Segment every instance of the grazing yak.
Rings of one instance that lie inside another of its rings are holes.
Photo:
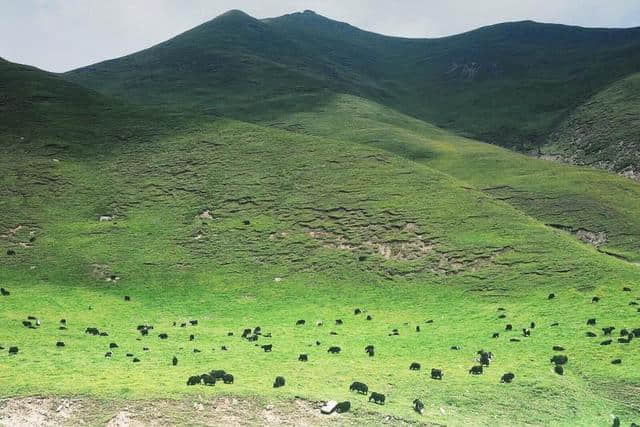
[[[511,338],[510,341],[511,342],[520,342],[520,339],[515,338]]]
[[[550,293],[548,296],[548,300],[550,300],[555,298],[555,294],[554,293]]]
[[[190,320],[189,323],[193,326],[199,325],[198,324],[198,320]]]
[[[374,350],[374,346],[372,345],[367,345],[369,346],[365,347],[365,352],[368,353],[369,357],[373,357],[375,353]]]
[[[454,350],[456,351],[461,350],[461,346],[455,345],[454,346],[450,346],[452,347],[449,349]]]
[[[367,315],[366,318],[367,321],[371,321],[372,320],[372,316],[371,315]]]
[[[194,341],[195,337],[194,334],[191,334],[189,337],[189,341]]]
[[[331,346],[327,351],[327,352],[332,354],[336,354],[340,353],[341,349],[340,347],[336,346]]]
[[[476,359],[479,362],[483,365],[488,367],[494,355],[490,352],[488,352],[481,350],[477,352],[480,357]]]
[[[342,325],[343,323],[344,322],[340,319],[336,319],[335,322],[336,325]]]
[[[300,354],[298,358],[298,361],[303,362],[307,362],[308,360],[308,355],[306,354]]]
[[[19,348],[16,346],[11,346],[8,351],[8,352],[10,355],[14,355],[18,353],[19,352]]]
[[[0,295],[5,296],[10,296],[10,292],[3,287],[1,287],[0,290]]]
[[[212,370],[210,373],[210,375],[216,379],[223,379],[225,374],[227,373],[223,370]]]
[[[413,407],[414,411],[415,411],[422,415],[423,414],[425,409],[425,405],[418,399],[414,399],[413,403]]]
[[[296,326],[304,325],[307,322],[303,319],[298,320],[296,322]]]
[[[120,347],[114,342],[112,342],[109,344],[109,348],[112,349]]]
[[[602,328],[602,333],[604,333],[606,335],[611,335],[611,334],[616,327],[614,326],[610,326],[606,328]]]
[[[586,324],[589,326],[595,326],[596,324],[596,318],[591,318],[589,319],[588,319]]]
[[[613,330],[617,329],[613,326],[608,327],[602,328],[604,335],[611,335],[613,331]]]
[[[250,329],[244,329],[243,333],[242,334],[242,338],[247,338],[252,332],[252,330]]]
[[[563,375],[564,373],[564,369],[562,365],[555,365],[554,368],[554,372],[559,375]]]
[[[611,344],[612,342],[612,340],[610,339],[608,340],[603,341],[599,344],[602,346],[606,346]]]
[[[283,387],[285,384],[285,378],[281,376],[277,376],[274,381],[273,386],[275,388]]]
[[[586,331],[586,336],[589,337],[594,338],[592,337],[597,337],[597,334],[593,333],[595,332],[588,331],[587,333]]]
[[[345,401],[337,404],[336,409],[337,413],[344,413],[349,411],[351,406],[351,405],[349,401]]]
[[[419,371],[421,369],[421,365],[419,363],[415,362],[411,363],[411,364],[409,369],[413,371]]]
[[[197,376],[190,376],[188,379],[187,384],[188,386],[192,386],[200,384],[202,380],[202,377],[199,375],[195,375]]]
[[[361,314],[362,313],[361,309],[357,308],[354,310],[354,314],[357,315]]]
[[[57,341],[59,342],[56,342],[56,347],[65,347],[65,343],[61,341]]]
[[[369,397],[369,402],[373,401],[375,404],[384,405],[386,398],[387,397],[383,394],[375,392],[371,392],[371,394]]]
[[[172,364],[173,366],[177,366],[178,362],[178,358],[175,356],[173,356],[172,360]]]
[[[596,296],[595,295],[592,299],[592,303],[596,303],[600,301],[600,298]]]
[[[264,351],[265,352],[271,352],[272,350],[273,345],[271,344],[267,344],[269,345],[262,345],[261,347]]]
[[[610,363],[615,364],[621,364],[622,362],[622,360],[620,359],[615,359]]]
[[[440,369],[432,368],[431,373],[431,378],[433,379],[442,380],[442,379],[444,375],[443,371]]]
[[[553,346],[553,351],[565,351],[565,348],[564,348],[560,346]]]
[[[234,377],[232,374],[226,373],[222,378],[224,384],[233,384],[234,382]]]
[[[351,392],[355,391],[359,393],[364,395],[368,394],[368,386],[365,384],[361,382],[353,382],[350,387],[349,389]]]
[[[159,338],[165,340],[163,339],[168,339],[168,334],[164,333],[162,333],[158,335]]]
[[[113,356],[113,352],[109,351],[105,353],[105,358],[111,358]]]
[[[473,366],[469,371],[469,373],[475,375],[479,375],[483,373],[483,366],[481,365],[476,365],[478,366]]]
[[[216,377],[210,374],[202,374],[201,376],[203,384],[207,386],[211,386],[215,385],[216,381]]]
[[[510,383],[514,380],[515,376],[515,374],[511,373],[505,373],[501,378],[501,383]]]
[[[565,355],[555,355],[550,359],[551,363],[552,363],[556,365],[563,365],[567,363],[568,361],[568,357]]]
[[[498,332],[494,332],[496,333],[493,333],[492,338],[499,338],[499,334],[500,335]]]

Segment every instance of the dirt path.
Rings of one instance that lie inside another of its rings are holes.
[[[404,420],[372,413],[355,413],[323,415],[318,411],[323,402],[312,402],[298,399],[270,404],[256,400],[227,397],[219,397],[211,399],[194,398],[179,400],[120,401],[106,401],[83,398],[57,398],[27,397],[21,398],[0,399],[0,426],[51,426],[76,425],[119,427],[186,425],[213,426],[331,426],[379,425],[408,425],[413,424]]]

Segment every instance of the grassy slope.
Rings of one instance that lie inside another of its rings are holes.
[[[609,84],[640,69],[640,30],[589,29],[527,22],[502,24],[443,39],[404,39],[377,35],[307,12],[259,21],[237,11],[232,11],[164,43],[135,54],[69,72],[64,77],[89,87],[141,103],[164,104],[174,108],[190,107],[250,120],[265,112],[263,103],[255,100],[290,100],[286,107],[295,112],[300,103],[316,101],[306,95],[324,90],[361,96],[446,128],[504,146],[526,149],[542,144],[553,127],[573,108]],[[290,95],[298,95],[292,103]]]
[[[366,100],[344,95],[335,97],[320,108],[307,112],[294,113],[266,123],[282,128],[340,140],[347,140],[384,149],[451,175],[474,188],[506,202],[544,223],[564,226],[575,231],[581,229],[606,233],[609,239],[600,249],[623,256],[634,262],[640,261],[640,223],[637,213],[640,208],[640,188],[636,183],[603,171],[568,166],[523,156],[501,148],[459,137]]]
[[[228,120],[193,122],[163,117],[162,124],[150,112],[131,117],[124,106],[114,104],[94,122],[81,115],[39,126],[23,120],[0,144],[2,247],[15,249],[17,255],[0,257],[0,283],[13,293],[0,299],[0,346],[19,345],[22,351],[16,358],[0,352],[2,396],[44,393],[139,398],[230,393],[285,399],[299,394],[313,399],[350,398],[357,414],[374,409],[412,419],[410,401],[419,396],[428,404],[424,420],[450,424],[605,423],[613,412],[629,420],[638,408],[637,342],[601,347],[584,337],[586,317],[597,316],[602,324],[637,327],[637,312],[626,304],[637,295],[638,269],[600,254],[560,232],[549,229],[514,208],[432,168],[391,152],[341,139],[316,137]],[[188,375],[220,367],[236,374],[236,385],[189,389],[183,384]],[[346,391],[352,380],[361,380],[388,395],[388,404],[379,409]],[[256,325],[273,334],[274,353],[267,354],[236,336],[242,328]],[[77,88],[51,81],[53,116],[70,111]],[[494,351],[496,360],[485,376],[471,378],[467,372],[479,347]],[[498,341],[489,337],[510,321],[517,331],[534,319],[538,324],[531,338],[513,344],[505,332]],[[564,345],[571,359],[564,377],[553,374],[549,361],[552,345]],[[429,380],[427,372],[413,373],[406,368],[413,361],[446,370],[443,382]],[[19,322],[32,313],[44,321],[39,330],[24,329]],[[143,322],[157,326],[152,335],[139,341],[134,327]],[[109,338],[88,337],[82,333],[88,325],[109,331]],[[200,325],[186,330],[171,327],[171,322],[199,318]],[[138,125],[119,144],[116,138],[131,125],[113,117],[128,117]],[[39,102],[26,104],[22,117],[41,116]],[[515,371],[518,380],[512,385],[499,385],[500,374]],[[274,391],[270,383],[277,374],[286,375],[288,386]],[[111,361],[102,356],[112,340],[121,345]],[[375,317],[370,323],[351,313],[360,306]],[[341,345],[344,353],[334,357],[325,353],[328,345]],[[362,350],[367,343],[376,345],[376,357],[369,359]],[[65,142],[67,149],[51,154],[50,141]],[[377,252],[385,244],[398,259],[386,259]],[[98,214],[115,213],[115,222],[99,223]],[[57,319],[67,318],[70,330],[57,331]],[[123,355],[130,350],[143,360],[136,365]],[[296,361],[298,353],[309,353],[311,361],[304,365]],[[213,221],[195,218],[205,209],[211,209]],[[610,359],[622,356],[625,364],[611,368]],[[507,319],[497,319],[498,306],[507,308]],[[594,293],[604,297],[598,306],[588,302]],[[619,291],[625,284],[637,288],[634,295]],[[155,334],[168,331],[171,339],[162,343]],[[300,329],[292,325],[301,317],[310,323]],[[174,353],[181,359],[177,368],[169,365]],[[548,303],[545,296],[553,290],[559,298]],[[345,326],[331,326],[334,318],[345,319]],[[53,347],[58,339],[68,343],[64,350]],[[116,283],[104,280],[112,273],[122,278]],[[387,336],[392,328],[400,328],[399,337]],[[312,326],[317,318],[325,320],[325,327]],[[28,144],[14,137],[27,132]],[[189,333],[197,334],[193,344],[186,339]],[[414,259],[402,259],[409,254],[423,254]],[[448,350],[457,343],[463,351]]]
[[[582,105],[563,121],[549,138],[549,144],[544,149],[545,153],[560,156],[574,163],[599,166],[619,172],[640,173],[640,125],[638,113],[640,109],[640,74],[635,74],[615,83],[597,94]]]

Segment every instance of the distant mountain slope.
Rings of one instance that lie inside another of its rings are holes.
[[[7,145],[19,141],[25,148],[31,146],[37,150],[46,149],[52,153],[63,153],[67,150],[82,150],[89,145],[93,151],[98,146],[106,149],[115,144],[127,141],[130,135],[143,131],[140,125],[145,122],[150,123],[155,114],[143,108],[129,106],[121,101],[113,99],[63,79],[56,75],[29,66],[12,63],[0,58],[0,145]],[[167,124],[167,119],[152,125],[144,125],[144,131],[150,134],[161,131]]]
[[[635,74],[617,82],[595,95],[569,115],[549,137],[549,145],[543,148],[544,153],[557,156],[564,160],[577,164],[596,166],[623,173],[631,177],[640,178],[640,74]]]
[[[640,69],[640,29],[592,29],[525,22],[507,23],[483,28],[456,36],[438,39],[407,39],[382,36],[322,17],[310,11],[260,21],[238,11],[231,11],[157,46],[122,58],[104,62],[69,72],[64,77],[89,87],[140,103],[163,104],[171,108],[191,108],[248,119],[279,109],[296,110],[320,101],[314,96],[325,91],[358,95],[443,127],[490,142],[522,150],[541,145],[556,123],[576,106],[609,84]],[[287,103],[280,103],[281,97],[287,97]]]

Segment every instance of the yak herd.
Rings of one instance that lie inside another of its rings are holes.
[[[206,373],[189,376],[186,382],[187,387],[199,385],[214,386],[218,381],[228,385],[234,383],[234,375],[223,370],[212,370]],[[356,381],[349,386],[349,391],[364,395],[369,395],[368,401],[383,406],[388,398],[382,393],[371,391],[364,382]],[[482,375],[491,364],[494,357],[492,351],[478,350],[475,359],[477,363],[469,368],[469,375]],[[262,338],[270,338],[272,333],[263,333],[261,326],[243,329],[241,338],[250,342],[255,342]],[[569,361],[568,355],[555,354],[549,359],[557,375],[564,375],[564,367]],[[635,338],[640,338],[640,328],[628,329],[622,327],[617,343],[628,344]],[[616,326],[601,327],[602,336],[607,338],[600,345],[611,345],[614,341],[613,336]],[[36,316],[29,316],[21,322],[25,328],[38,329],[42,323]],[[108,333],[90,325],[84,332],[89,335],[107,337]],[[136,327],[140,336],[148,336],[155,326],[143,324]],[[431,368],[430,377],[435,380],[443,380],[445,373],[441,368]],[[349,411],[351,405],[349,401],[335,403],[335,410],[340,413]],[[531,322],[522,329],[522,338],[528,338],[536,327],[535,322]],[[515,373],[507,372],[501,376],[500,383],[511,384],[516,378]],[[421,415],[426,407],[421,400],[414,398],[412,408]],[[111,341],[105,354],[105,358],[112,358],[114,350],[119,347],[117,343]],[[286,383],[284,376],[277,376],[272,384],[274,388],[284,387]],[[375,346],[369,343],[363,350],[370,358],[375,356]],[[178,324],[173,322],[174,327],[198,326],[197,319]],[[339,346],[329,346],[326,353],[337,355],[342,351]],[[256,345],[267,353],[273,352],[273,344]],[[408,368],[412,371],[420,371],[422,367],[420,363],[414,361]],[[597,318],[590,318],[585,321],[588,327],[596,328]],[[298,362],[309,362],[309,355],[304,353],[298,355]],[[15,345],[8,348],[9,355],[17,355],[20,349]],[[67,319],[60,319],[58,329],[67,330]],[[0,296],[8,297],[12,294],[6,288],[0,288]],[[566,351],[563,346],[555,345],[551,349],[557,353]],[[506,319],[505,309],[500,306],[498,319]],[[158,333],[158,339],[165,340],[169,338],[168,333]],[[294,323],[299,328],[307,323],[303,318]],[[127,352],[133,363],[139,363],[140,359]],[[598,337],[597,333],[590,330],[586,332],[587,337]],[[177,356],[173,356],[171,363],[175,367],[179,362]],[[355,316],[363,314],[363,310],[357,307],[354,311]],[[513,331],[513,324],[506,324],[505,331]],[[623,361],[618,358],[610,362],[618,366]],[[344,325],[343,319],[335,319],[335,325]],[[399,335],[399,329],[393,329],[389,336]],[[55,347],[65,347],[65,342],[57,341]],[[594,304],[600,302],[600,297],[595,296],[591,300]],[[557,296],[552,292],[546,299],[553,300]],[[491,338],[499,338],[500,332],[494,332]],[[462,350],[460,346],[451,346],[451,350]],[[519,338],[511,337],[510,342],[519,342]],[[195,335],[190,333],[189,340],[193,342]],[[316,326],[323,326],[323,321],[317,321]],[[631,292],[630,288],[624,287],[623,292]],[[637,301],[631,301],[630,306],[638,305]],[[125,296],[124,301],[131,301],[130,296]],[[367,315],[366,320],[372,320],[372,315]],[[420,326],[416,326],[415,331],[420,333]],[[234,332],[228,332],[227,336],[234,336]],[[227,351],[226,346],[222,346],[221,351]],[[199,349],[193,349],[194,353],[200,353]],[[322,342],[316,341],[316,346],[320,346]],[[619,425],[617,417],[613,423]],[[143,351],[148,351],[149,347],[144,347]],[[558,326],[557,322],[549,326]],[[430,320],[425,323],[434,323]],[[330,334],[337,335],[334,331]],[[5,350],[1,345],[0,350]]]

